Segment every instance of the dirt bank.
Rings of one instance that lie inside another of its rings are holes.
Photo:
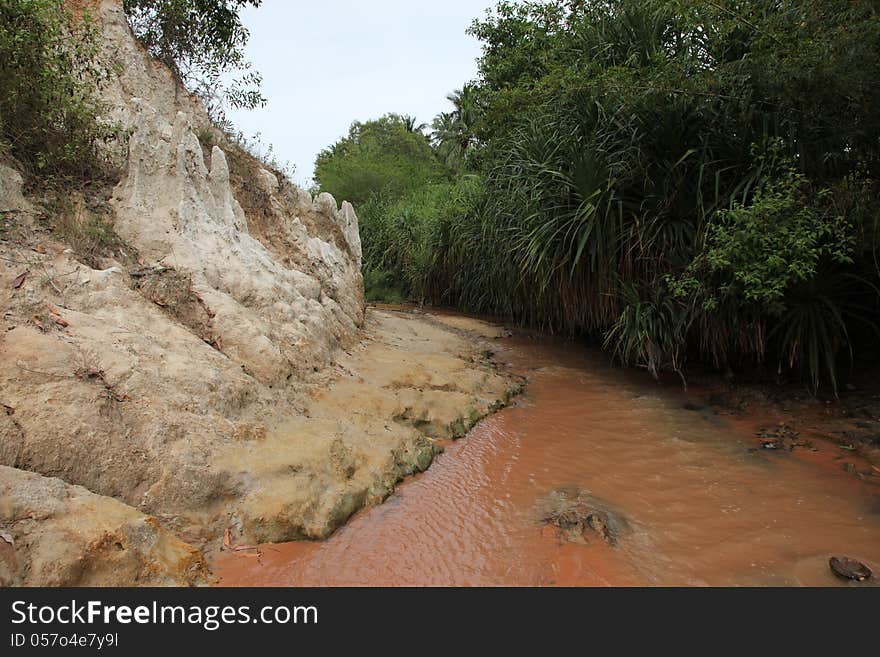
[[[187,441],[163,454],[140,441],[148,418],[162,419],[169,411],[150,398],[156,391],[127,387],[125,400],[108,398],[104,375],[78,376],[74,330],[50,336],[33,326],[17,326],[0,335],[3,412],[0,421],[4,458],[23,469],[39,463],[44,474],[58,473],[69,481],[90,481],[107,491],[102,495],[18,469],[0,467],[0,531],[4,532],[2,581],[13,584],[62,585],[181,584],[208,582],[197,548],[210,553],[253,543],[327,537],[358,509],[384,501],[403,477],[425,469],[442,449],[441,442],[464,434],[476,421],[505,404],[519,389],[520,381],[497,371],[487,357],[495,330],[477,321],[453,328],[413,312],[369,311],[359,344],[341,354],[336,364],[295,385],[272,391],[256,391],[275,403],[253,404],[239,422],[227,420],[224,440]],[[146,514],[135,509],[144,463],[169,468],[168,485],[193,491],[186,508],[152,503]],[[183,459],[189,468],[174,472],[175,459]],[[222,494],[209,485],[214,481],[223,482]],[[213,403],[207,391],[202,403]]]
[[[94,494],[79,486],[71,486],[59,480],[0,466],[0,586],[182,586],[202,584],[208,581],[206,568],[199,551],[176,538],[160,527],[158,522],[115,500]]]
[[[752,436],[755,449],[781,450],[837,470],[842,470],[860,479],[877,479],[880,475],[880,373],[873,371],[851,381],[837,399],[812,397],[798,384],[779,386],[756,384],[727,384],[718,377],[704,374],[696,378],[690,389],[688,409],[696,413],[726,417]]]

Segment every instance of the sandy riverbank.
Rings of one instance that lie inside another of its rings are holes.
[[[239,424],[252,430],[232,433],[227,440],[190,445],[203,468],[197,476],[223,479],[227,496],[210,496],[182,513],[172,508],[146,512],[68,481],[63,473],[78,473],[77,453],[67,453],[68,462],[57,479],[10,468],[0,469],[0,544],[0,577],[4,584],[52,585],[187,584],[212,582],[200,556],[253,543],[326,538],[357,510],[383,501],[403,477],[425,469],[442,449],[440,442],[463,435],[476,421],[504,405],[520,388],[519,380],[499,371],[488,357],[493,339],[504,333],[480,321],[457,318],[444,325],[442,318],[408,311],[370,309],[357,345],[340,355],[335,364],[300,384],[272,392]],[[30,490],[50,490],[52,499],[37,500]],[[60,460],[67,435],[59,428],[57,451]],[[129,467],[116,471],[117,485],[124,486]],[[60,407],[56,414],[82,415],[82,409]],[[101,563],[125,564],[125,569],[97,567]],[[106,421],[125,423],[125,412]],[[11,368],[24,366],[20,357]]]
[[[279,412],[260,439],[232,445],[219,459],[223,467],[263,482],[245,497],[229,516],[231,542],[278,542],[287,540],[326,538],[358,509],[383,501],[403,477],[424,470],[442,449],[440,441],[463,436],[477,421],[504,405],[521,389],[519,380],[498,370],[487,356],[493,339],[502,335],[497,328],[483,322],[458,318],[450,324],[434,315],[384,309],[368,311],[363,340],[323,376],[312,382],[303,396],[301,410],[294,413]]]

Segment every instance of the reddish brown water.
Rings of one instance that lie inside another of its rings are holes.
[[[335,586],[350,585],[831,585],[842,583],[829,572],[828,558],[839,553],[863,560],[880,576],[880,490],[828,464],[835,456],[831,445],[822,445],[817,456],[756,452],[749,431],[719,416],[685,411],[683,394],[649,383],[643,375],[609,368],[602,357],[578,347],[522,338],[507,342],[500,356],[530,379],[526,392],[517,404],[483,421],[464,439],[450,446],[424,474],[405,482],[385,504],[360,513],[328,541],[265,547],[259,555],[223,555],[215,564],[223,585]],[[552,528],[542,525],[536,506],[550,491],[565,486],[576,486],[609,503],[633,525],[614,548],[595,538],[587,546],[563,542]]]

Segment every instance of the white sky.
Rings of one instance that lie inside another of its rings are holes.
[[[317,153],[346,134],[352,121],[376,118],[388,112],[413,115],[427,124],[438,113],[449,109],[445,96],[476,76],[476,59],[480,53],[480,43],[464,33],[474,18],[482,17],[495,0],[265,0],[259,9],[247,8],[241,16],[251,35],[246,54],[263,76],[262,90],[269,103],[261,110],[228,112],[230,120],[248,137],[260,132],[262,142],[273,145],[277,160],[295,165],[297,183],[309,186]]]

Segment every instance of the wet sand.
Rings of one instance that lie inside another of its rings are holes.
[[[773,452],[758,449],[753,429],[762,418],[735,419],[685,409],[686,397],[679,389],[657,385],[642,373],[609,367],[604,356],[579,345],[546,339],[519,337],[498,341],[498,360],[530,381],[518,403],[480,422],[464,439],[449,444],[427,472],[405,482],[384,504],[362,511],[326,542],[298,542],[218,555],[213,566],[223,586],[510,585],[514,586],[797,585],[848,585],[831,574],[827,559],[838,553],[859,559],[880,573],[880,478],[859,479],[843,470],[840,453],[832,443],[814,442],[817,451]],[[539,506],[549,493],[561,487],[577,487],[610,504],[628,520],[632,528],[613,547],[595,536],[584,545],[564,541],[555,528],[542,523]]]

